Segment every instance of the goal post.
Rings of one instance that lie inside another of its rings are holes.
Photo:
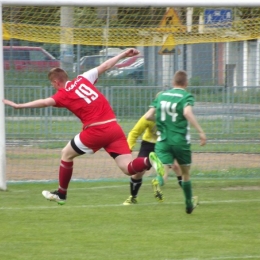
[[[82,0],[58,0],[54,1],[48,0],[43,1],[35,0],[1,0],[0,2],[4,5],[14,5],[19,6],[23,5],[24,6],[28,5],[39,6],[94,6],[92,7],[101,6],[110,6],[133,7],[196,7],[219,7],[223,6],[224,7],[231,6],[236,7],[243,6],[250,7],[259,6],[260,4],[257,0],[249,0],[248,1],[242,0],[220,0],[215,2],[204,0],[189,0],[181,2],[177,0],[164,0],[160,1],[154,0],[141,0],[143,1],[135,0],[128,1],[126,0],[90,0],[86,1]]]
[[[1,101],[0,108],[0,132],[1,130],[0,137],[0,184],[0,188],[1,190],[5,190],[7,189],[6,180],[6,159],[5,138],[5,115],[4,111],[5,111],[4,105],[2,101],[4,98],[4,77],[3,58],[3,41],[1,38],[0,44],[0,50],[1,48],[0,55],[0,87],[1,85],[0,94],[0,103]],[[2,6],[0,3],[0,19],[2,25]],[[3,33],[2,30],[2,26],[0,26],[0,34],[2,38]]]

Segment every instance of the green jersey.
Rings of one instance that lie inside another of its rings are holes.
[[[156,108],[156,123],[158,131],[158,141],[166,141],[170,145],[181,145],[190,143],[190,128],[187,120],[183,114],[184,108],[189,105],[192,106],[194,105],[194,99],[193,95],[189,93],[185,90],[181,88],[175,88],[163,92],[157,96],[150,106]]]

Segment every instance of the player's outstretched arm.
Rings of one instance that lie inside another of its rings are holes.
[[[27,108],[40,108],[44,107],[53,106],[57,103],[55,101],[53,98],[47,98],[45,99],[40,99],[25,103],[23,103],[19,104],[14,102],[7,99],[3,99],[3,103],[6,105],[10,106],[16,109]]]
[[[114,57],[111,58],[107,60],[99,66],[97,67],[98,71],[98,75],[100,75],[106,71],[112,68],[119,60],[123,58],[135,56],[139,54],[140,53],[137,49],[133,48],[130,48],[122,52]]]
[[[184,115],[185,117],[194,128],[198,131],[200,138],[200,145],[203,146],[205,145],[207,140],[206,137],[206,136],[203,130],[197,121],[197,120],[194,114],[193,115],[192,107],[190,106],[186,106],[184,109]]]
[[[138,137],[142,135],[144,133],[148,126],[147,120],[142,116],[135,125],[130,131],[127,138],[127,141],[129,145],[131,151],[132,151],[137,142]]]
[[[156,108],[152,107],[145,113],[144,117],[145,119],[151,121],[155,121],[155,109]]]

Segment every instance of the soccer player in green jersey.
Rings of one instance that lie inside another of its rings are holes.
[[[146,120],[155,120],[159,136],[155,147],[155,151],[162,163],[166,165],[172,165],[175,159],[180,166],[182,173],[182,186],[185,198],[186,213],[190,215],[197,205],[196,197],[192,198],[192,186],[190,178],[190,167],[192,162],[191,155],[190,132],[190,124],[198,131],[200,139],[200,145],[202,146],[206,144],[206,136],[202,128],[199,124],[192,110],[192,106],[194,105],[194,97],[188,92],[186,90],[188,83],[188,76],[186,72],[182,70],[180,70],[175,73],[173,80],[173,88],[163,92],[155,98],[145,116]]]

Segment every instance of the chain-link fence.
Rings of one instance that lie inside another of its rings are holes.
[[[232,174],[256,174],[260,166],[260,107],[259,103],[260,87],[246,87],[229,88],[209,86],[189,87],[189,91],[194,94],[196,100],[194,111],[200,123],[207,134],[208,144],[203,148],[198,145],[198,137],[195,131],[192,132],[193,151],[201,158],[195,163],[194,171],[198,173],[205,172],[213,172],[232,171]],[[66,110],[51,107],[39,109],[28,109],[16,110],[6,107],[6,133],[7,157],[12,163],[8,165],[8,173],[11,179],[45,178],[43,171],[49,172],[48,178],[56,178],[55,174],[51,176],[50,172],[58,161],[61,148],[80,131],[81,127],[79,120]],[[109,100],[126,135],[134,125],[140,116],[144,114],[155,96],[163,88],[148,86],[144,87],[136,86],[119,86],[103,87],[98,87]],[[118,170],[114,166],[113,160],[106,162],[107,158],[103,151],[86,160],[78,170],[78,178],[104,178],[104,164],[112,168],[109,172],[108,177],[117,177]],[[32,99],[45,98],[53,93],[52,87],[30,87],[6,86],[5,91],[6,97],[17,102],[26,102]],[[27,160],[31,161],[30,168],[17,175],[17,167],[29,167],[22,164]],[[95,169],[96,174],[92,176],[93,166],[97,160],[99,162]],[[85,163],[91,168],[90,173],[85,169]],[[32,173],[27,176],[28,172],[40,172],[34,175]]]

